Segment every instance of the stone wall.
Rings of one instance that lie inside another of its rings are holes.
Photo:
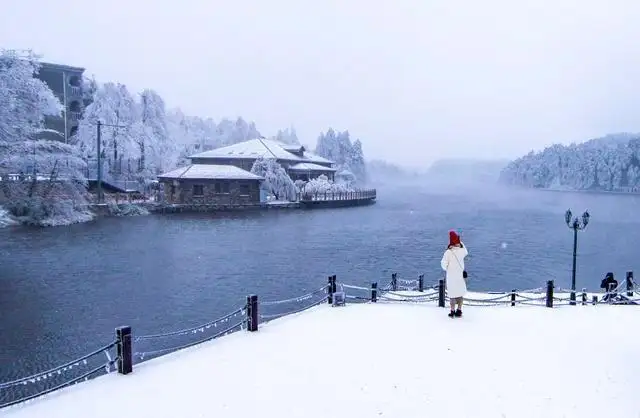
[[[173,181],[164,181],[164,193],[167,203],[172,204],[191,204],[199,205],[203,204],[212,205],[233,205],[256,204],[260,202],[259,181],[255,180],[188,180],[180,179],[172,191]],[[194,186],[202,186],[203,195],[194,195]],[[220,185],[220,191],[216,192],[216,183]],[[243,185],[246,189],[246,194],[242,191]],[[228,186],[228,194],[226,191]]]

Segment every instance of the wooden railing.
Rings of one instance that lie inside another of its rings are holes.
[[[365,190],[359,190],[343,192],[327,192],[317,193],[304,192],[299,193],[298,200],[301,201],[338,201],[361,200],[369,200],[376,199],[376,189],[367,189]]]

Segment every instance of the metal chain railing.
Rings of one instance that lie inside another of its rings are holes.
[[[279,306],[291,304],[298,304],[309,301],[313,302],[291,308],[286,311],[278,313],[264,313],[259,314],[260,321],[265,323],[288,315],[299,313],[311,308],[327,302],[329,297],[329,289],[330,285],[326,285],[318,289],[297,297],[286,299],[273,301],[259,302],[259,306]]]
[[[45,371],[21,378],[6,382],[0,383],[0,394],[5,395],[2,397],[10,399],[5,402],[0,402],[0,409],[11,406],[37,398],[77,383],[86,380],[104,370],[107,373],[111,372],[111,367],[119,361],[119,357],[112,358],[108,351],[116,347],[118,342],[115,341],[88,354]],[[93,368],[79,375],[68,377],[71,371],[89,365],[90,360],[102,353],[106,355],[107,361],[96,366],[89,366]],[[21,396],[24,392],[23,386],[39,385],[35,392]],[[52,385],[47,388],[47,384]],[[67,380],[61,380],[67,377]]]
[[[246,311],[247,307],[243,306],[221,317],[203,324],[170,332],[142,335],[134,337],[134,342],[139,343],[146,341],[157,340],[170,340],[172,343],[169,347],[157,348],[141,351],[137,351],[133,353],[133,357],[138,360],[142,361],[147,357],[154,357],[194,346],[205,342],[231,333],[244,328],[247,322]],[[214,333],[194,341],[182,342],[184,341],[176,342],[174,337],[178,337],[192,334],[205,333],[211,329],[215,329]]]

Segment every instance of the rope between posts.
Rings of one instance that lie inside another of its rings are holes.
[[[279,314],[264,315],[260,315],[260,318],[270,320],[289,315],[299,313],[316,306],[327,301],[328,299],[328,295],[326,296],[320,300],[308,306],[295,310]]]
[[[321,288],[303,295],[293,298],[280,300],[272,301],[259,302],[259,305],[268,306],[282,304],[292,302],[298,302],[306,300],[319,293],[327,290],[328,286],[327,284]]]
[[[177,346],[169,348],[156,350],[151,351],[139,352],[134,353],[134,356],[138,356],[142,361],[146,355],[153,355],[161,353],[166,353],[176,351],[194,346],[214,339],[219,337],[228,333],[234,329],[241,327],[247,322],[247,319],[243,319],[242,321],[238,323],[224,329],[213,335],[203,339]]]
[[[384,292],[384,295],[390,295],[405,298],[419,298],[432,297],[433,295],[437,295],[437,291],[436,293],[426,293],[419,295],[407,295],[401,294],[391,291],[388,291]]]
[[[341,284],[344,288],[358,290],[370,291],[371,289],[371,288],[359,286],[345,284]]]
[[[197,332],[199,330],[207,329],[216,324],[227,320],[243,312],[246,309],[246,305],[228,314],[213,321],[207,322],[207,323],[189,328],[171,332],[155,334],[136,336],[134,340],[136,342],[144,340],[173,336],[184,335],[191,333]]]
[[[78,366],[81,362],[86,364],[86,360],[102,352],[107,351],[116,346],[117,341],[115,341],[94,351],[82,357],[45,371],[26,377],[7,382],[0,383],[0,389],[6,389],[21,384],[26,384],[26,382],[37,380],[41,379],[73,366]]]
[[[38,393],[0,405],[0,409],[18,404],[29,401],[36,398],[43,396],[76,383],[80,382],[82,380],[86,380],[92,375],[103,369],[109,369],[121,358],[117,357],[116,358],[89,371],[80,376],[73,379],[50,388]]]

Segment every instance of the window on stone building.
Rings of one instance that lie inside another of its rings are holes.
[[[243,196],[249,196],[250,194],[250,188],[248,184],[241,184],[239,190],[239,194]]]
[[[193,185],[193,195],[196,196],[203,196],[204,194],[204,189],[203,185]]]
[[[228,182],[219,182],[215,183],[215,192],[221,194],[225,194],[230,192],[230,186]]]

